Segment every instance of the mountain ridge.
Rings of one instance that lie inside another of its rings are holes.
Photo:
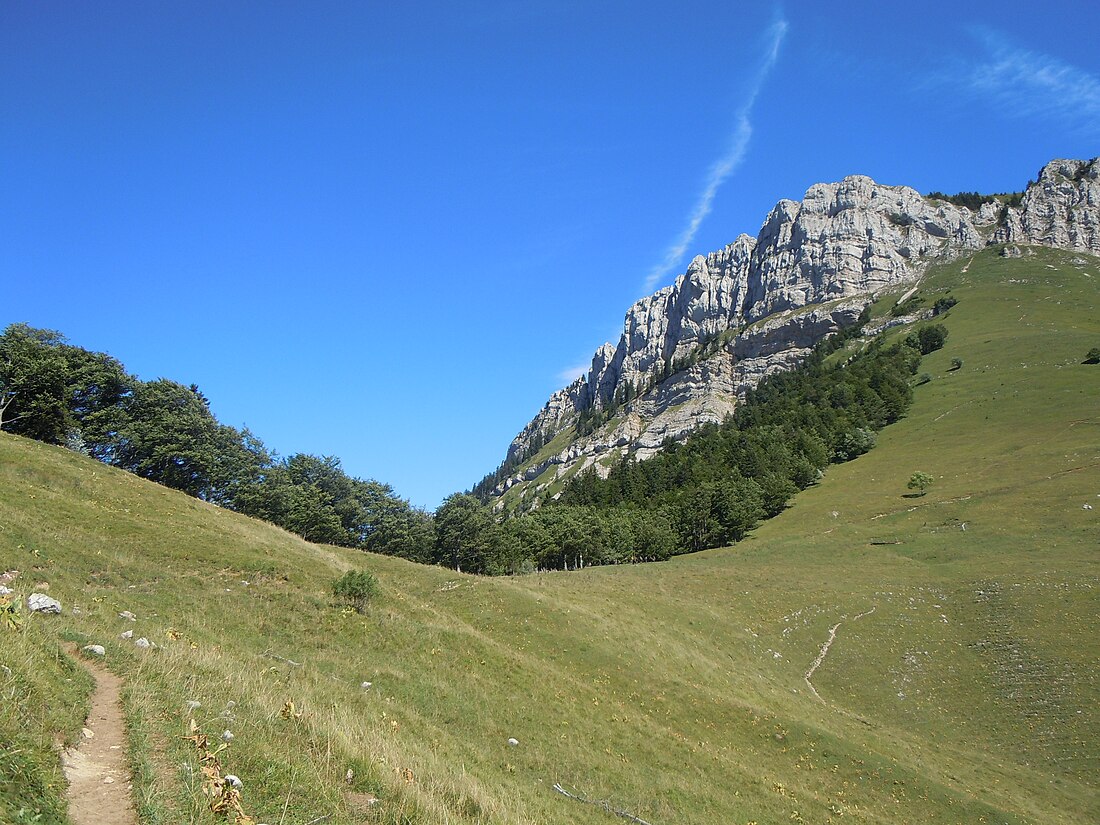
[[[1046,164],[1021,196],[984,196],[977,208],[923,195],[908,186],[887,186],[859,174],[809,187],[802,201],[780,200],[766,217],[756,238],[743,233],[721,250],[696,256],[674,283],[634,303],[627,312],[618,345],[606,343],[595,351],[588,372],[554,394],[513,440],[503,464],[476,488],[502,505],[505,492],[534,504],[552,485],[592,466],[603,475],[623,449],[644,460],[658,452],[666,439],[679,439],[702,424],[722,421],[764,376],[799,364],[819,340],[853,322],[881,291],[919,280],[929,265],[948,261],[994,244],[1033,244],[1100,253],[1100,157],[1090,161],[1055,159]]]

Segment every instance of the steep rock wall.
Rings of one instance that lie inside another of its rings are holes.
[[[770,211],[756,237],[742,234],[722,250],[695,257],[674,284],[636,302],[627,312],[618,345],[604,344],[594,355],[588,373],[555,394],[510,445],[509,459],[530,459],[540,445],[594,411],[614,414],[610,421],[553,455],[544,457],[497,485],[495,495],[544,475],[552,467],[555,480],[595,464],[614,450],[630,449],[643,459],[657,452],[667,438],[678,439],[705,422],[721,421],[765,375],[797,365],[819,340],[854,320],[877,291],[916,280],[930,263],[948,260],[994,243],[1040,244],[1100,253],[1100,161],[1055,160],[1045,166],[1017,208],[989,201],[976,210],[925,197],[910,187],[880,185],[864,175],[812,186],[801,201],[782,200]],[[708,347],[705,359],[693,364],[693,356]]]

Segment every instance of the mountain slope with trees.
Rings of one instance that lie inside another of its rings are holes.
[[[793,494],[815,482],[828,463],[852,459],[873,445],[875,432],[902,416],[911,399],[910,381],[923,355],[943,345],[943,325],[922,325],[904,340],[884,348],[880,339],[841,363],[825,364],[828,354],[859,336],[860,323],[820,344],[805,364],[764,381],[725,423],[703,429],[644,464],[625,453],[605,482],[592,469],[571,480],[560,500],[533,513],[498,514],[469,494],[452,494],[432,515],[415,509],[380,482],[348,477],[337,458],[296,454],[283,459],[274,458],[254,434],[218,423],[199,388],[161,379],[147,383],[129,375],[115,359],[70,345],[59,333],[12,324],[0,338],[6,368],[0,376],[16,404],[9,425],[15,432],[69,448],[200,499],[276,524],[310,541],[358,548],[477,573],[494,574],[658,560],[739,540],[756,522],[779,513]],[[54,375],[54,384],[35,383],[36,371]]]
[[[635,303],[627,312],[619,341],[599,347],[586,374],[556,393],[514,439],[502,464],[475,486],[476,493],[499,506],[534,506],[557,494],[565,481],[590,468],[605,476],[624,447],[643,460],[657,454],[669,440],[680,440],[702,425],[721,422],[763,377],[790,369],[806,358],[823,338],[849,325],[882,291],[916,283],[929,266],[969,256],[988,246],[1034,244],[1098,254],[1100,247],[1100,159],[1049,161],[1022,193],[995,195],[920,193],[910,187],[882,185],[863,175],[811,186],[800,201],[782,199],[765,218],[756,237],[742,234],[723,249],[695,257],[673,284]]]
[[[106,664],[123,679],[135,797],[142,823],[214,825],[189,727],[191,719],[215,744],[227,729],[234,736],[218,758],[242,783],[240,802],[256,822],[309,823],[607,823],[608,811],[559,793],[601,802],[655,825],[736,822],[988,823],[1072,825],[1099,819],[1100,674],[1094,641],[1100,631],[1100,560],[1097,556],[1100,373],[1087,354],[1100,345],[1100,258],[1035,247],[1012,259],[990,251],[928,273],[918,293],[926,306],[949,292],[958,302],[938,320],[948,331],[943,347],[924,356],[906,415],[878,432],[872,450],[837,464],[737,544],[657,562],[488,578],[347,548],[312,544],[274,527],[41,442],[0,432],[0,570],[20,572],[8,582],[21,627],[0,626],[0,691],[17,699],[0,705],[0,821],[65,822],[55,741],[79,738],[86,683],[70,663],[63,644],[103,644]],[[347,571],[370,572],[378,585],[361,613],[332,593]],[[58,616],[27,616],[26,597],[44,586],[64,607]],[[855,337],[825,357],[824,370],[871,344]],[[917,471],[934,479],[920,497],[906,485]],[[910,334],[901,326],[887,330],[884,351]],[[119,635],[127,629],[157,645],[143,649]]]

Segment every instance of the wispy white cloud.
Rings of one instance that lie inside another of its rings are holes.
[[[591,365],[589,361],[562,369],[557,375],[558,381],[564,385],[570,384],[578,378],[587,373]]]
[[[1006,116],[1025,119],[1045,117],[1056,120],[1060,127],[1071,129],[1100,129],[1100,78],[1052,56],[1023,48],[995,30],[982,27],[971,30],[984,51],[979,57],[963,62],[961,69],[940,77],[946,82],[961,80],[964,91],[997,107]]]
[[[652,292],[657,283],[671,273],[678,265],[689,248],[703,221],[711,211],[714,198],[722,185],[744,160],[752,134],[751,114],[754,104],[779,56],[780,49],[789,26],[785,19],[777,19],[766,32],[766,50],[747,97],[736,114],[735,125],[727,151],[713,164],[708,172],[704,186],[690,214],[685,228],[646,277],[643,286],[644,294]]]

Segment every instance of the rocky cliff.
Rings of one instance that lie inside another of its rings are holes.
[[[656,452],[667,438],[678,439],[703,423],[723,420],[746,392],[769,373],[796,365],[821,338],[854,321],[878,290],[917,280],[930,263],[945,261],[994,243],[1048,245],[1100,253],[1100,158],[1092,161],[1058,160],[1048,163],[1015,207],[1005,199],[989,199],[976,210],[923,196],[909,187],[880,185],[864,175],[810,187],[801,202],[782,200],[770,211],[756,238],[743,234],[722,250],[696,257],[673,285],[635,303],[627,313],[618,345],[605,344],[594,354],[589,372],[552,396],[538,414],[512,442],[505,465],[515,470],[496,484],[495,497],[520,484],[528,501],[554,492],[555,483],[593,464],[603,473],[617,454],[630,449],[642,460]],[[544,446],[573,427],[568,439],[558,438],[552,450]]]
[[[1091,161],[1071,160],[1053,160],[1042,169],[1036,182],[1029,186],[1019,207],[1009,207],[993,238],[993,243],[1036,244],[1096,253],[1100,253],[1100,157]]]

